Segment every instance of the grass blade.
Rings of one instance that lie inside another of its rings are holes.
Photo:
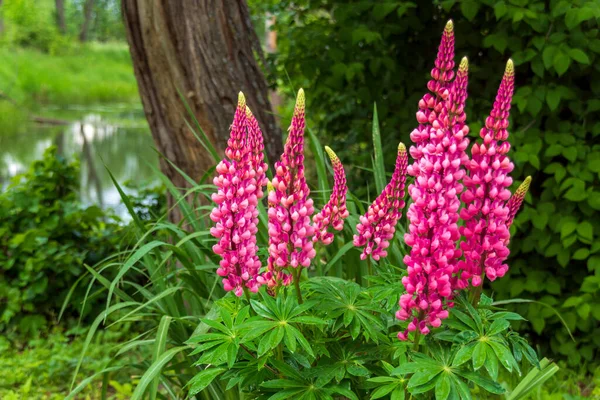
[[[161,318],[158,329],[155,341],[155,345],[153,353],[153,363],[159,359],[160,355],[164,353],[166,348],[166,343],[168,336],[169,325],[170,325],[172,318],[166,315]],[[155,400],[157,395],[160,378],[156,377],[152,382],[150,388],[150,399]]]
[[[137,400],[142,399],[147,387],[161,372],[163,367],[177,354],[188,348],[188,346],[180,346],[168,350],[162,353],[158,359],[152,363],[152,364],[145,372],[141,378],[130,400]]]
[[[385,169],[384,162],[382,146],[381,141],[381,136],[379,124],[376,104],[374,104],[373,113],[373,119],[372,136],[374,151],[374,156],[373,165],[375,181],[377,193],[381,193],[385,187],[386,183]]]

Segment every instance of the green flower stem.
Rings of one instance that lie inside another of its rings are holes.
[[[298,298],[298,302],[299,304],[303,304],[303,300],[300,288],[300,279],[302,272],[302,267],[298,265],[293,271],[294,284],[296,292]]]

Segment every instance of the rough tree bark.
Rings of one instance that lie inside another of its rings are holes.
[[[55,0],[56,16],[56,21],[58,29],[61,34],[66,34],[66,26],[65,11],[65,7],[64,0]]]
[[[84,4],[84,20],[82,24],[79,36],[79,41],[83,42],[87,41],[93,13],[94,0],[87,0]]]
[[[135,72],[145,112],[158,150],[197,182],[214,163],[186,125],[184,120],[191,119],[178,93],[182,93],[203,130],[219,152],[224,152],[239,90],[243,91],[250,107],[259,120],[265,136],[265,147],[270,160],[276,159],[282,151],[281,135],[274,118],[268,96],[268,87],[255,58],[255,52],[262,57],[259,41],[251,23],[248,9],[245,0],[185,0],[173,1],[149,0],[122,0],[122,9]],[[184,178],[165,161],[161,161],[161,169],[177,187],[184,188],[188,186]],[[179,221],[180,217],[175,209],[170,216],[171,221]]]

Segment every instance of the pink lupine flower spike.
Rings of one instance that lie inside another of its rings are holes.
[[[260,184],[256,179],[257,173],[262,174],[266,166],[251,162],[257,149],[250,147],[263,140],[257,138],[253,141],[248,139],[248,123],[244,95],[240,93],[227,147],[225,151],[226,156],[216,167],[218,176],[213,179],[218,191],[211,196],[216,205],[209,216],[216,225],[209,231],[219,241],[213,247],[213,251],[221,257],[220,266],[217,270],[217,274],[223,277],[222,282],[225,290],[234,291],[237,296],[241,296],[246,289],[256,293],[260,285],[259,271],[261,266],[257,253],[256,239],[258,215],[257,207]],[[259,130],[253,135],[262,135]]]
[[[331,148],[325,146],[326,151],[331,160],[334,173],[334,186],[328,202],[323,208],[320,213],[316,214],[313,218],[313,223],[315,230],[315,234],[313,237],[313,242],[320,242],[326,245],[330,244],[333,240],[334,236],[329,230],[330,227],[337,231],[343,230],[344,219],[348,217],[349,213],[346,207],[346,201],[347,183],[344,168],[338,157]]]
[[[410,151],[415,161],[408,169],[408,173],[415,177],[414,183],[408,187],[413,202],[408,209],[409,230],[405,237],[406,244],[411,247],[410,254],[404,258],[408,274],[402,280],[406,292],[399,300],[400,310],[395,314],[399,320],[410,320],[407,330],[397,335],[402,340],[406,340],[409,332],[417,331],[422,334],[428,334],[431,327],[439,327],[442,320],[448,317],[448,307],[452,307],[453,279],[461,253],[455,246],[460,237],[457,221],[460,204],[459,195],[463,188],[461,181],[465,174],[464,166],[468,161],[466,154],[468,128],[465,123],[466,117],[464,110],[466,99],[468,64],[467,58],[463,58],[454,81],[439,111],[431,111],[427,124],[423,124],[410,135],[417,139]]]
[[[507,221],[507,225],[509,228],[512,224],[516,215],[520,208],[529,189],[531,181],[531,176],[528,176],[521,184],[510,198],[508,201],[507,206],[509,210],[509,215]]]
[[[305,91],[299,90],[288,136],[281,159],[275,163],[275,175],[272,181],[273,188],[268,197],[270,206],[268,211],[269,231],[269,247],[268,270],[264,277],[266,283],[271,287],[290,284],[293,277],[286,268],[308,267],[316,254],[313,245],[312,237],[314,232],[311,222],[311,217],[314,211],[313,200],[309,198],[310,191],[306,182],[304,166]]]
[[[509,267],[505,262],[509,254],[507,245],[509,238],[508,224],[510,211],[506,204],[511,195],[508,188],[512,183],[512,179],[508,174],[515,168],[507,155],[511,145],[506,141],[509,135],[507,129],[509,123],[508,119],[514,84],[514,66],[512,60],[509,60],[492,110],[480,132],[483,143],[479,144],[475,143],[472,148],[472,159],[468,165],[469,174],[464,180],[466,190],[461,197],[465,205],[460,214],[465,223],[461,228],[461,234],[466,238],[461,244],[465,259],[460,265],[462,282],[469,280],[474,287],[482,285],[484,276],[491,280],[504,276]]]
[[[360,221],[356,226],[358,234],[354,236],[354,245],[358,247],[364,247],[363,251],[360,257],[363,261],[369,257],[377,261],[387,256],[387,247],[389,247],[389,241],[393,238],[396,225],[401,215],[401,210],[405,207],[404,196],[404,191],[408,159],[406,148],[404,144],[400,143],[398,147],[398,152],[395,169],[392,178],[382,192],[369,207],[366,214],[360,217]]]

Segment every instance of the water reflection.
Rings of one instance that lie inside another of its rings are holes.
[[[147,126],[141,114],[127,110],[116,111],[108,109],[89,111],[81,109],[70,110],[77,115],[77,121],[65,125],[51,126],[32,123],[21,133],[0,132],[0,186],[5,187],[12,177],[27,170],[32,161],[41,158],[46,148],[56,144],[59,153],[70,159],[75,157],[80,160],[81,170],[81,186],[80,195],[82,202],[86,205],[96,204],[101,206],[114,208],[121,216],[127,213],[121,204],[119,195],[106,170],[105,164],[120,184],[129,181],[139,184],[153,184],[157,183],[152,167],[158,165],[157,156],[152,147],[153,143]],[[64,110],[56,118],[69,117]]]

